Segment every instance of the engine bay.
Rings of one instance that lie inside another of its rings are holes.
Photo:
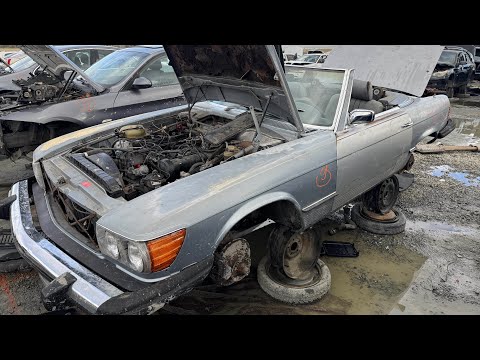
[[[282,143],[286,141],[282,136],[269,129],[262,129],[259,136],[252,113],[245,112],[234,119],[229,119],[213,115],[208,115],[194,121],[186,111],[169,121],[154,122],[144,125],[130,125],[119,128],[107,139],[98,140],[75,150],[66,156],[68,160],[92,177],[113,197],[122,197],[129,200],[178,180],[235,159]]]
[[[50,101],[54,102],[71,100],[79,97],[85,95],[85,90],[78,84],[71,79],[67,80],[60,79],[45,71],[39,71],[31,75],[25,79],[12,80],[12,82],[20,88],[19,90],[2,93],[0,100],[0,111],[14,110],[16,107],[21,108],[27,105],[36,105]]]

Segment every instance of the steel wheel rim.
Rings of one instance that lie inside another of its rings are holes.
[[[391,208],[394,204],[395,200],[395,190],[396,188],[394,180],[391,178],[389,178],[382,183],[379,196],[380,202],[380,208],[383,210]]]
[[[287,242],[284,249],[283,254],[282,270],[289,278],[301,281],[310,281],[314,275],[315,271],[315,264],[318,259],[319,249],[318,250],[319,245],[311,231],[293,234]]]

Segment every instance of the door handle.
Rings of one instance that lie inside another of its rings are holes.
[[[406,123],[401,126],[401,128],[407,128],[413,125],[413,121],[409,121],[411,122]]]

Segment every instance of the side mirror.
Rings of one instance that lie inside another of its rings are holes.
[[[349,113],[349,123],[352,124],[352,123],[361,121],[364,122],[370,122],[374,120],[375,118],[375,114],[372,110],[355,109]]]
[[[148,79],[144,77],[139,77],[135,79],[132,84],[131,89],[144,89],[152,87],[152,82]]]
[[[324,58],[320,58],[318,62],[320,63],[324,63],[325,61],[325,59]]]

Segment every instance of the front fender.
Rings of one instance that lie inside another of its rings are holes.
[[[236,224],[242,219],[254,211],[259,209],[264,206],[271,204],[275,202],[284,200],[288,201],[293,204],[299,216],[301,216],[301,207],[292,195],[286,192],[273,192],[271,193],[263,194],[250,200],[235,211],[225,223],[217,236],[215,240],[215,249],[233,227]]]

